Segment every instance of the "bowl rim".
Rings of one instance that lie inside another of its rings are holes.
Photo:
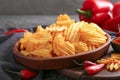
[[[19,43],[19,39],[15,44],[13,48],[13,52],[14,50],[13,54],[15,54],[19,56],[27,59],[36,60],[41,60],[39,61],[47,60],[51,60],[62,59],[73,58],[81,55],[81,56],[89,53],[89,54],[97,51],[100,50],[110,44],[111,40],[111,36],[107,33],[105,34],[107,37],[107,42],[98,48],[97,49],[85,52],[78,53],[73,55],[63,56],[54,57],[48,58],[32,57],[25,56],[20,53],[16,47],[15,49],[15,45],[17,45]]]

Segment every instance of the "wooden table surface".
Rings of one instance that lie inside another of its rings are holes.
[[[108,71],[105,69],[103,69],[103,70],[99,72],[99,73],[94,75],[84,76],[81,78],[79,79],[82,80],[119,80],[120,78],[120,71],[112,72]],[[58,70],[58,72],[66,76],[71,78],[76,79],[80,76],[81,73],[82,75],[82,69],[79,67],[74,67],[76,68],[66,69]],[[106,55],[104,56],[108,56],[112,53],[114,53],[114,51],[111,45],[110,45],[109,49]]]

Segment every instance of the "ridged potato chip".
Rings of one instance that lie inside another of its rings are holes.
[[[20,39],[20,44],[21,42],[20,49],[21,54],[22,54],[26,56],[40,57],[49,58],[59,56],[67,56],[76,54],[84,52],[93,50],[100,47],[101,46],[106,43],[107,39],[106,34],[99,26],[93,23],[88,23],[83,21],[79,22],[81,21],[76,22],[72,19],[70,19],[70,18],[67,14],[63,14],[63,15],[58,16],[57,21],[54,23],[49,25],[45,28],[41,28],[43,27],[39,25],[34,33],[30,32],[25,32],[23,38]]]

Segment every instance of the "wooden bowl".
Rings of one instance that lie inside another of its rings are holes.
[[[98,59],[105,55],[107,53],[111,40],[111,38],[109,34],[106,35],[107,37],[108,38],[106,43],[100,47],[94,50],[86,52],[84,52],[73,55],[60,57],[46,58],[30,57],[25,56],[21,55],[21,53],[19,51],[20,42],[18,41],[16,42],[13,48],[13,53],[16,60],[18,62],[27,67],[34,69],[47,70],[54,69],[58,69],[71,68],[76,66],[76,64],[72,61],[75,60],[79,62],[85,60],[89,60],[93,61]]]

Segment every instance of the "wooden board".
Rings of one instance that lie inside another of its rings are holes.
[[[110,72],[105,69],[104,69],[98,73],[94,75],[86,75],[82,76],[79,80],[119,80],[120,78],[120,71],[112,72]],[[82,72],[82,70],[78,65],[78,67],[67,69],[58,70],[58,72],[66,76],[71,78],[76,79],[79,77]],[[111,52],[112,54],[114,52],[111,46],[110,47],[107,54],[105,55],[108,56],[109,56]]]

